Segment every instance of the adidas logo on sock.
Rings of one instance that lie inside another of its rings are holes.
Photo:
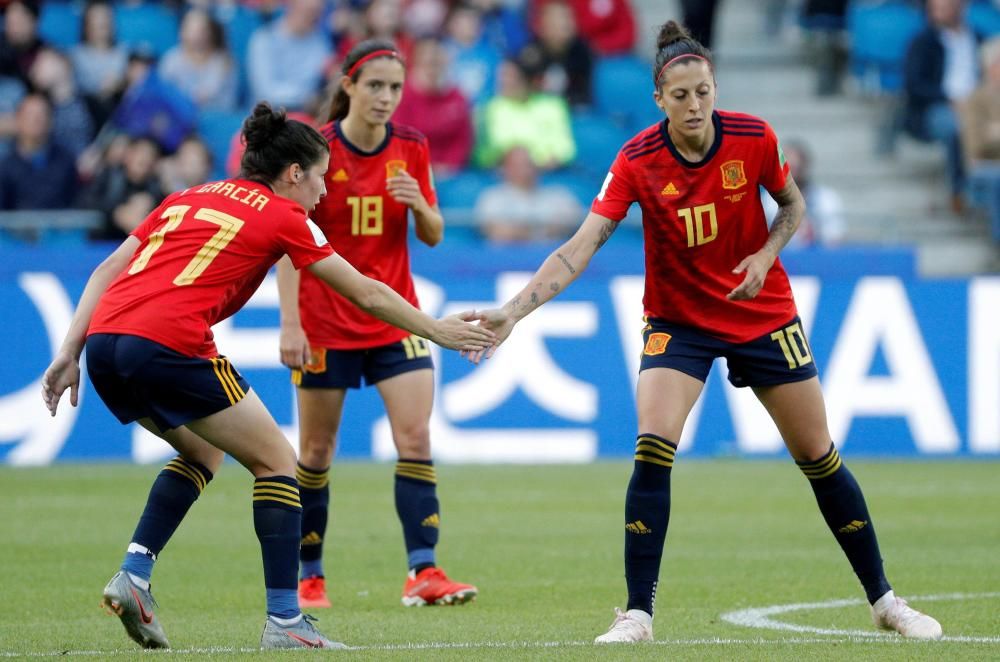
[[[652,532],[641,520],[637,520],[634,522],[625,524],[625,527],[628,532],[642,535],[647,534]]]
[[[440,518],[438,513],[435,513],[423,519],[420,526],[426,527],[440,528]]]
[[[301,545],[316,545],[321,544],[323,540],[321,536],[315,531],[311,531],[310,533],[303,537],[301,541]]]
[[[838,532],[843,533],[853,533],[859,531],[867,526],[868,522],[866,521],[853,520],[853,521],[838,530]]]

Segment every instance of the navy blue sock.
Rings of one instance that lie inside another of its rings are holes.
[[[167,464],[157,477],[152,486],[144,509],[133,535],[121,567],[125,571],[148,581],[152,574],[153,563],[191,507],[213,476],[207,468],[200,464],[177,456]]]
[[[885,576],[876,535],[862,492],[854,477],[843,463],[836,448],[831,444],[830,450],[821,458],[813,462],[800,462],[796,463],[809,480],[824,518],[844,552],[865,590],[868,601],[873,604],[891,588]]]
[[[628,593],[627,609],[640,609],[652,615],[663,549],[669,520],[670,506],[670,475],[677,444],[652,434],[640,434],[637,438],[633,473],[626,493],[625,514],[625,570]]]
[[[397,462],[395,476],[395,503],[398,516],[402,525],[410,570],[418,571],[435,565],[435,547],[438,541],[440,524],[439,504],[436,494],[436,473],[431,460],[407,460],[401,459]]]
[[[329,466],[319,470],[311,469],[298,462],[296,471],[302,507],[302,518],[301,545],[299,554],[300,562],[300,578],[324,576],[322,564],[323,543],[328,521],[330,494],[328,475]]]
[[[253,505],[254,527],[261,546],[267,601],[267,614],[279,618],[294,618],[300,613],[297,592],[297,565],[301,526],[302,509],[296,480],[289,476],[271,476],[254,480]]]

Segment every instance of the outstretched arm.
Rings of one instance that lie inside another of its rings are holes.
[[[279,295],[280,323],[280,361],[287,367],[299,369],[310,360],[311,355],[309,342],[301,324],[299,301],[300,274],[294,267],[288,255],[281,258],[277,264],[277,283]]]
[[[784,187],[771,197],[780,205],[772,223],[768,238],[761,250],[743,259],[732,272],[736,274],[745,272],[746,276],[741,284],[732,290],[726,297],[730,300],[749,300],[754,298],[762,288],[767,274],[780,252],[798,229],[805,212],[805,201],[793,179],[789,176]]]
[[[390,324],[432,341],[446,348],[468,351],[477,351],[487,348],[495,342],[495,334],[490,330],[468,323],[469,320],[480,320],[480,315],[474,311],[467,311],[437,320],[414,307],[390,287],[379,281],[366,277],[339,255],[333,254],[309,266],[310,271],[362,310]]]
[[[620,223],[591,212],[573,236],[548,256],[526,286],[500,308],[483,312],[484,321],[480,324],[496,332],[498,341],[485,355],[488,359],[510,333],[515,324],[570,285],[589,264],[592,257],[617,229]],[[468,355],[471,360],[477,364],[483,357],[483,352]]]
[[[52,416],[55,416],[60,398],[67,388],[71,390],[70,401],[73,406],[77,406],[80,374],[79,359],[84,347],[86,336],[94,310],[99,300],[109,285],[124,269],[140,244],[139,240],[133,236],[128,236],[118,248],[95,269],[88,281],[77,307],[61,347],[42,377],[42,397]]]

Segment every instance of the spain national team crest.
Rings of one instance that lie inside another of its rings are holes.
[[[672,336],[670,334],[659,332],[649,334],[644,349],[644,354],[650,356],[663,354]]]
[[[407,165],[406,161],[393,159],[395,160],[390,160],[385,164],[386,168],[386,177],[391,178],[397,175],[402,171],[405,171]]]
[[[747,180],[745,174],[742,160],[732,160],[724,163],[720,166],[722,177],[722,184],[724,189],[737,189],[747,184]]]

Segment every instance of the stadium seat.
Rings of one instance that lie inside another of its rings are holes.
[[[142,3],[135,5],[131,4],[123,5],[118,3],[115,7],[115,18],[118,41],[133,49],[142,49],[151,51],[158,57],[178,43],[179,19],[175,12],[157,3]]]
[[[1000,34],[1000,8],[999,8],[987,0],[976,0],[969,5],[968,9],[967,18],[974,31],[982,37],[987,38]]]
[[[882,2],[853,3],[849,6],[847,23],[851,42],[851,67],[854,74],[859,80],[864,91],[874,94],[898,92],[902,86],[902,68],[907,48],[913,37],[925,26],[925,18],[920,9],[902,0],[887,0]]]
[[[199,114],[197,127],[198,133],[207,146],[213,158],[212,179],[220,179],[225,177],[225,163],[233,137],[240,129],[245,116],[243,112],[213,111],[203,111]]]
[[[45,41],[61,49],[67,49],[79,43],[81,35],[82,15],[82,4],[75,2],[53,2],[42,3],[39,19],[38,30]]]
[[[651,65],[637,57],[629,56],[599,58],[595,63],[593,88],[594,104],[597,112],[617,122],[628,131],[634,133],[663,118],[652,100],[653,86]]]
[[[247,76],[246,53],[249,41],[254,31],[264,23],[261,13],[245,7],[237,5],[230,7],[218,7],[215,11],[215,16],[224,27],[227,47],[239,72],[239,97],[243,100],[248,94],[249,85]]]
[[[599,191],[603,178],[603,174],[598,178],[570,170],[550,172],[543,174],[540,180],[541,185],[557,185],[564,186],[572,192],[584,209],[588,209]]]
[[[572,115],[572,129],[577,148],[577,153],[574,163],[574,169],[582,173],[602,178],[610,167],[618,151],[632,135],[607,117],[592,113],[578,113]]]
[[[447,178],[442,178],[435,182],[440,209],[472,209],[480,192],[487,187],[496,184],[499,180],[498,176],[492,172],[469,169],[461,171]]]

